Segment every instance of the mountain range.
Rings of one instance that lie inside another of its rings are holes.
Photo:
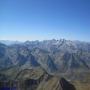
[[[28,88],[23,90],[89,90],[90,90],[89,83],[90,85],[90,43],[88,42],[74,41],[62,39],[58,40],[53,39],[51,40],[38,41],[33,41],[19,42],[7,43],[8,41],[6,43],[4,42],[0,42],[0,81],[6,81],[13,80],[19,82],[17,81],[21,81],[26,85],[28,85],[24,83],[27,82],[29,83],[29,86],[27,86]],[[65,83],[69,83],[68,88],[71,84],[70,88],[73,87],[73,89],[65,89],[65,87],[67,87]],[[32,89],[30,89],[30,82],[33,82]],[[71,85],[72,83],[74,85]],[[29,78],[29,82],[28,80]],[[75,85],[75,89],[74,87]]]

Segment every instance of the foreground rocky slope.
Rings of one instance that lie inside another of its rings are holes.
[[[20,74],[17,74],[15,79],[14,80],[10,80],[9,78],[9,80],[1,81],[0,84],[0,89],[2,89],[2,87],[8,87],[15,88],[17,90],[76,90],[74,86],[74,85],[67,81],[63,78],[58,77],[50,75],[44,71],[40,68],[37,68],[33,69],[26,69],[20,72],[18,73]]]
[[[0,80],[0,90],[4,90],[1,88],[6,87],[8,87],[9,89],[9,87],[13,89],[14,87],[14,90],[90,90],[90,81],[88,80],[87,82],[83,82],[79,80],[70,80],[65,77],[64,78],[59,76],[53,75],[51,75],[47,73],[42,69],[39,67],[32,69],[25,69],[15,74],[16,73],[13,74],[8,74],[9,77],[8,80]],[[12,75],[14,75],[12,79],[11,81],[11,79]],[[15,72],[14,69],[12,70]],[[4,73],[5,75],[5,72]],[[6,74],[7,76],[7,73]]]

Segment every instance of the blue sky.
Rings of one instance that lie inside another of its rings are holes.
[[[17,40],[21,41],[30,40],[36,40],[53,39],[53,38],[58,39],[63,38],[73,40],[90,41],[90,4],[90,0],[0,0],[0,40]]]

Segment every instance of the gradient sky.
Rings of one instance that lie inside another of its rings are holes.
[[[0,40],[17,40],[21,41],[30,40],[36,40],[53,39],[53,38],[58,39],[63,38],[73,40],[90,41],[90,0],[0,0]]]

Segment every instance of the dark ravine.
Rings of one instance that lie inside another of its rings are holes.
[[[75,86],[73,85],[69,82],[63,78],[61,78],[60,83],[60,84],[62,88],[62,90],[76,90]]]

